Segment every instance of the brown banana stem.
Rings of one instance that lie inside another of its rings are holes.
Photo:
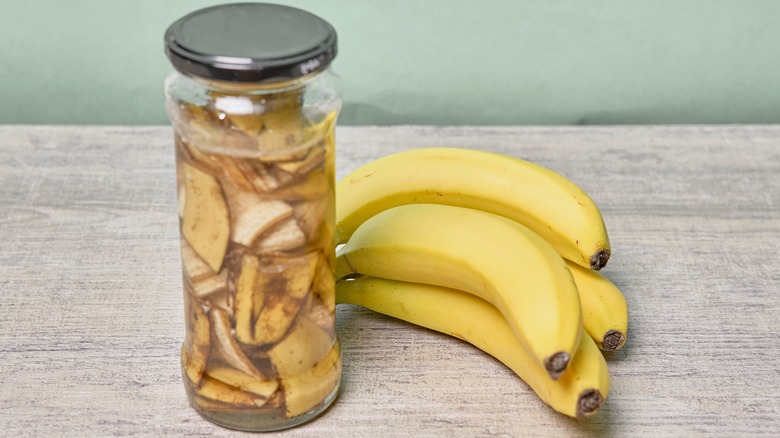
[[[621,348],[625,341],[625,335],[621,332],[617,330],[609,330],[604,336],[601,343],[602,350],[617,350]]]
[[[610,250],[605,249],[605,250],[600,251],[592,256],[590,261],[590,265],[591,269],[597,271],[605,267],[610,257]]]
[[[569,353],[561,351],[554,354],[547,358],[544,363],[545,368],[550,376],[553,380],[557,380],[569,364],[570,358]]]
[[[582,392],[578,398],[576,414],[578,418],[580,417],[592,415],[600,408],[604,401],[604,398],[597,389],[589,389]]]

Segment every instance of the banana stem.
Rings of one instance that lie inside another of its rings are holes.
[[[577,417],[589,416],[596,412],[604,402],[604,398],[600,392],[596,389],[587,389],[580,394],[577,404]]]
[[[609,330],[604,336],[601,342],[602,349],[607,350],[617,350],[624,344],[625,340],[625,335],[621,332],[617,330]]]
[[[553,380],[557,380],[566,369],[570,361],[570,357],[568,353],[562,351],[554,354],[545,360],[545,368],[550,376]]]
[[[610,250],[604,249],[593,255],[590,260],[590,265],[591,269],[597,271],[605,267],[610,257]]]

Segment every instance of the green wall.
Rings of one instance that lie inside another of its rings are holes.
[[[341,124],[613,124],[636,123],[780,123],[780,0],[651,0],[489,1],[419,0],[415,1],[304,0],[279,2],[307,9],[329,20],[340,33],[340,54],[333,66],[343,79],[345,104]],[[163,53],[162,36],[168,24],[189,11],[219,2],[199,0],[24,0],[0,0],[0,123],[93,124],[167,124],[162,102],[162,83],[170,67]]]

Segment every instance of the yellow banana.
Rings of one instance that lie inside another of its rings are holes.
[[[619,289],[608,279],[599,273],[579,266],[571,262],[567,261],[570,270],[577,286],[583,314],[583,326],[585,330],[597,343],[604,350],[619,350],[624,344],[626,339],[628,324],[628,310],[625,298]]]
[[[450,287],[472,293],[494,304],[505,316],[518,338],[555,380],[564,371],[579,343],[582,332],[581,312],[577,288],[564,260],[546,241],[524,226],[503,217],[467,208],[430,204],[410,204],[392,208],[379,213],[366,221],[357,229],[348,242],[337,251],[336,278],[340,279],[355,273],[384,278]]]
[[[473,208],[504,216],[523,224],[539,234],[554,246],[563,257],[585,267],[598,270],[605,266],[610,254],[610,245],[601,214],[592,199],[578,186],[558,173],[538,165],[508,156],[482,151],[457,148],[420,148],[383,157],[356,170],[341,180],[336,186],[336,244],[346,243],[359,224],[381,211],[400,205],[416,203],[434,203]]]
[[[593,414],[602,404],[607,396],[610,384],[606,362],[592,339],[584,336],[567,371],[556,381],[551,381],[542,367],[524,349],[518,342],[513,332],[499,311],[487,302],[473,295],[457,290],[417,283],[410,283],[370,277],[364,277],[359,279],[337,282],[337,303],[355,304],[399,319],[462,339],[494,357],[511,369],[546,403],[557,411],[569,416],[576,417]]]

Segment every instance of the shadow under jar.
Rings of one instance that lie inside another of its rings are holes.
[[[201,9],[174,22],[165,34],[166,52],[175,69],[165,83],[166,108],[174,129],[186,333],[181,352],[183,382],[191,405],[206,419],[229,428],[251,431],[268,431],[292,427],[318,416],[336,399],[341,378],[340,348],[335,329],[334,243],[335,125],[341,102],[336,80],[329,67],[336,53],[336,32],[327,22],[305,11],[280,5],[244,2]]]

